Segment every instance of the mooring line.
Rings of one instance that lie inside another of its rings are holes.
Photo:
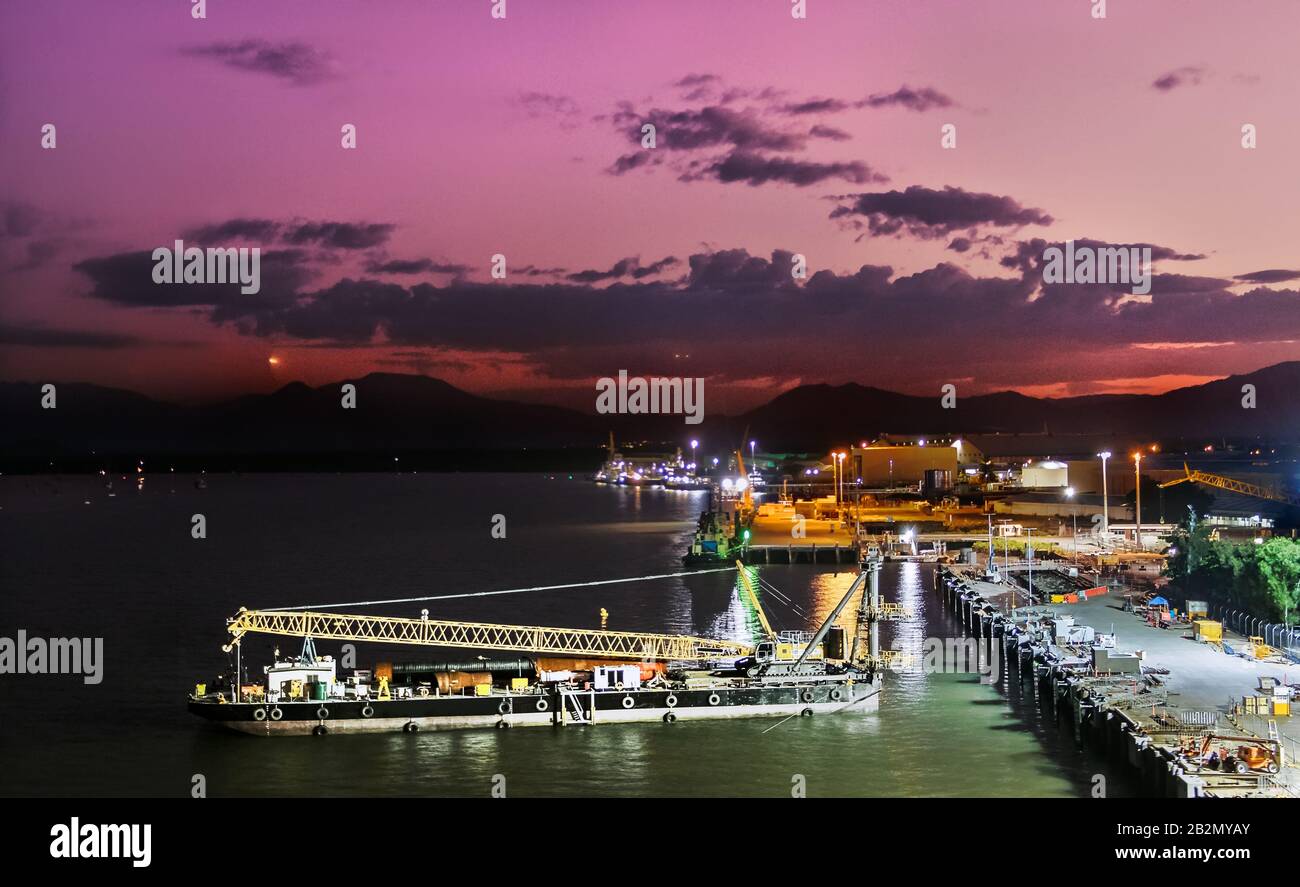
[[[793,714],[788,716],[777,723],[764,730],[760,735],[763,735],[781,725],[787,721],[797,716]]]
[[[327,603],[282,607],[259,608],[265,612],[333,609],[360,606],[367,606],[489,596],[597,586],[690,576],[712,573],[734,571],[734,567],[725,567],[667,574],[662,574],[546,586],[541,586],[479,592],[342,603]]]

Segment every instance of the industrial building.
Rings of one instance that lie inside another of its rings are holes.
[[[850,449],[849,477],[858,480],[865,488],[888,488],[921,485],[938,490],[952,489],[962,467],[979,465],[983,460],[983,455],[960,438],[950,437],[931,438],[888,435]]]

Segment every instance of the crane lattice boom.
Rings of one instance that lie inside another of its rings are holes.
[[[750,655],[752,648],[738,642],[689,636],[543,627],[301,611],[263,611],[242,609],[227,623],[232,645],[238,645],[245,634],[252,632],[332,640],[380,642],[544,654],[651,661],[700,660],[721,657]]]
[[[1291,495],[1279,490],[1248,483],[1228,477],[1191,469],[1184,463],[1186,476],[1159,485],[1162,489],[1181,483],[1188,482],[1199,483],[1257,498],[1280,502],[1300,507],[1300,497]]]

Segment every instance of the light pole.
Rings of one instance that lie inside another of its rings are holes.
[[[1135,489],[1135,539],[1139,550],[1143,550],[1141,535],[1141,517],[1140,508],[1141,504],[1140,493],[1140,464],[1142,456],[1140,451],[1134,454],[1136,488]]]
[[[690,444],[692,453],[691,462],[692,462],[691,469],[691,475],[697,475],[698,473],[696,459],[696,450],[698,446],[698,439],[691,439]]]
[[[1014,582],[1010,579],[1009,560],[1009,536],[1004,535],[1004,562],[1005,578],[1012,590],[1011,607],[1013,614],[1016,608],[1016,587]],[[1002,532],[1006,533],[1005,528]]]
[[[989,547],[988,570],[988,575],[991,579],[996,573],[995,552],[992,525],[992,514],[988,514],[988,543]]]
[[[1027,527],[1026,558],[1028,569],[1028,593],[1029,605],[1033,606],[1032,564],[1032,558],[1033,554],[1032,543],[1032,527]]]
[[[837,489],[837,503],[842,499],[843,489],[843,461],[846,455],[844,451],[835,454],[837,464],[839,468],[838,472]]]
[[[1107,461],[1112,455],[1110,451],[1104,451],[1097,454],[1102,459],[1103,489],[1103,499],[1102,532],[1103,536],[1107,536],[1109,532],[1108,521],[1108,496],[1107,473]]]
[[[752,440],[749,443],[751,451],[751,455],[750,474],[752,475],[756,469],[755,458],[755,453],[756,441]]]

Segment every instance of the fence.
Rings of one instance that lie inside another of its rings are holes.
[[[1210,618],[1215,618],[1227,628],[1245,637],[1257,636],[1263,637],[1266,644],[1294,656],[1300,654],[1300,629],[1281,623],[1270,623],[1243,610],[1220,605],[1210,605]]]

